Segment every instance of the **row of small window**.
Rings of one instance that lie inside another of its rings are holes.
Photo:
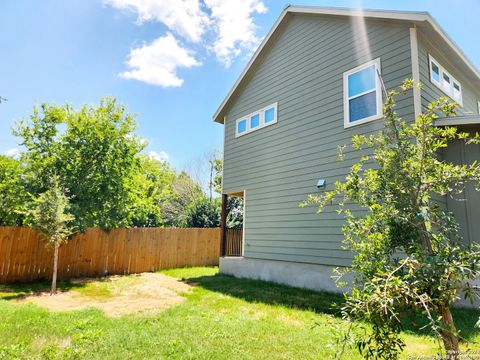
[[[236,137],[238,137],[273,124],[277,122],[277,102],[268,106],[246,116],[241,118],[236,121]]]
[[[441,89],[444,92],[452,99],[456,101],[462,107],[462,88],[460,83],[454,78],[430,55],[429,58],[430,74],[430,78],[431,82]]]

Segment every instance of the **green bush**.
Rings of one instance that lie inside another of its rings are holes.
[[[185,227],[211,228],[220,226],[220,218],[221,202],[219,198],[214,199],[210,200],[205,197],[200,197],[192,202],[187,208],[186,210]]]

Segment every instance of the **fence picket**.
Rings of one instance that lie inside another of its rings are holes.
[[[241,228],[233,228],[231,229],[227,229],[226,240],[226,256],[242,256],[243,229]]]

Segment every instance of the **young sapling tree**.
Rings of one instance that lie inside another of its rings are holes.
[[[53,269],[51,289],[50,295],[56,294],[59,246],[69,238],[74,232],[72,225],[74,219],[73,215],[69,213],[70,206],[69,199],[61,185],[58,176],[52,176],[49,180],[50,186],[48,190],[40,194],[34,201],[34,208],[32,212],[32,219],[33,225],[45,238],[48,246],[52,246],[54,250]]]
[[[434,101],[413,122],[407,123],[397,116],[395,109],[395,98],[410,91],[415,85],[408,79],[400,88],[387,94],[384,107],[385,128],[371,135],[355,135],[352,140],[352,150],[372,154],[362,156],[343,181],[336,182],[332,188],[321,195],[311,195],[305,204],[316,204],[320,214],[327,205],[336,204],[346,220],[343,230],[345,236],[343,246],[354,254],[351,267],[345,270],[353,274],[352,290],[346,297],[342,312],[345,319],[363,328],[362,335],[356,338],[357,347],[365,358],[396,359],[405,345],[400,336],[403,322],[421,312],[428,321],[427,327],[449,353],[458,352],[461,335],[455,326],[451,308],[462,292],[472,301],[478,294],[470,282],[480,275],[480,245],[461,240],[454,216],[435,200],[443,196],[454,197],[462,192],[468,183],[480,184],[480,166],[477,162],[462,165],[445,161],[438,155],[453,141],[461,141],[467,145],[480,143],[480,135],[460,131],[455,127],[437,127],[434,123],[439,116],[454,116],[456,104],[443,97]],[[372,327],[363,327],[363,323],[369,323]]]

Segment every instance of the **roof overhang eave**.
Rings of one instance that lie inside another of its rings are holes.
[[[439,127],[448,126],[472,125],[480,125],[480,115],[467,115],[463,116],[442,118],[437,119],[434,121],[434,125]]]

